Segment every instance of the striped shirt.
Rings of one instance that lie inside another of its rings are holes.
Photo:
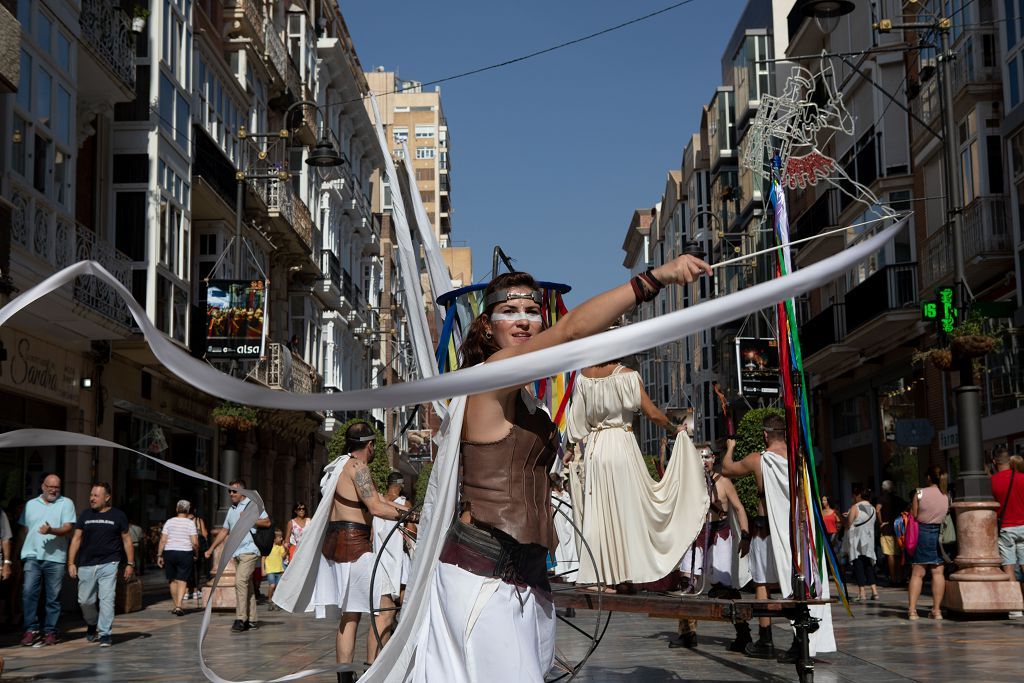
[[[162,533],[167,536],[167,541],[163,550],[180,551],[192,551],[193,548],[190,536],[197,535],[197,530],[195,522],[186,517],[174,517],[167,520],[163,526]]]

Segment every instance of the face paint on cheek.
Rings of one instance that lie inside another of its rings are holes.
[[[538,314],[522,312],[508,313],[495,313],[490,316],[491,321],[495,322],[504,321],[515,322],[513,321],[525,320],[532,323],[542,324],[543,320],[542,316]]]

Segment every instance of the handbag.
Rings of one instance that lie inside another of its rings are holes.
[[[940,544],[945,545],[955,543],[957,539],[955,526],[951,514],[947,513],[942,523],[940,530]]]
[[[913,557],[918,543],[919,535],[919,524],[917,520],[912,514],[908,514],[906,521],[906,531],[904,539],[904,547],[909,557]],[[921,494],[919,490],[918,494],[920,499]]]

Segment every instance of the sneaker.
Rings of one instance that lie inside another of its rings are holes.
[[[39,639],[40,635],[38,631],[25,631],[21,639],[20,644],[27,647],[31,646]]]
[[[106,647],[112,647],[112,637],[109,635],[104,635],[99,638],[99,645],[101,648]]]
[[[233,623],[231,630],[233,632],[243,632],[249,629],[248,623],[241,620],[236,619]]]
[[[772,642],[759,639],[757,642],[746,645],[744,652],[748,657],[760,659],[773,659],[777,656]]]
[[[58,644],[58,634],[55,632],[49,632],[44,635],[42,642],[42,646],[50,646]]]
[[[1019,619],[1024,618],[1024,611],[1017,610],[1008,612],[1008,619]]]
[[[95,642],[99,638],[98,634],[97,625],[87,625],[86,636],[86,640],[89,642]]]
[[[250,622],[246,622],[246,629],[256,630],[260,628],[258,622],[248,621]]]

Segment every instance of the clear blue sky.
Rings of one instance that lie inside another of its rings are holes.
[[[575,290],[567,299],[568,305],[626,280],[621,245],[634,208],[653,206],[660,198],[668,170],[679,167],[684,144],[699,126],[701,109],[721,81],[721,54],[746,3],[742,0],[696,0],[691,4],[596,39],[524,62],[441,85],[451,138],[453,242],[473,247],[475,278],[489,271],[493,246],[499,243],[521,268],[543,279],[570,283]],[[672,0],[558,0],[505,2],[450,0],[438,3],[386,2],[339,2],[365,70],[381,65],[405,78],[425,82],[511,58],[594,32],[672,4]]]

